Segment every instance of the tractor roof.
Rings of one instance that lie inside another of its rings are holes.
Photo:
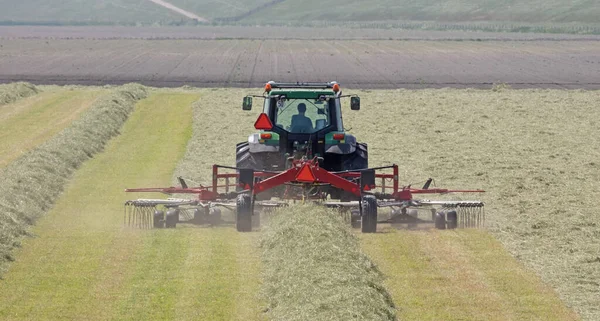
[[[307,99],[316,98],[320,95],[335,95],[340,89],[338,82],[310,83],[281,83],[270,81],[265,86],[265,90],[269,96],[275,96],[284,95],[290,98],[303,99]]]

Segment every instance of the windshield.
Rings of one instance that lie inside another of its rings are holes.
[[[309,99],[291,99],[287,100],[276,100],[277,111],[275,119],[276,126],[285,130],[291,133],[314,133],[324,128],[329,126],[330,122],[329,107],[328,109],[329,100],[322,101]]]

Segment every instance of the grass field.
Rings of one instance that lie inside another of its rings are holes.
[[[346,91],[361,94],[363,110],[351,113],[345,101],[344,122],[360,141],[369,142],[370,166],[399,163],[402,182],[416,184],[432,176],[437,187],[484,189],[489,231],[398,231],[382,228],[376,235],[360,235],[361,247],[386,276],[385,285],[397,305],[399,319],[491,320],[577,320],[570,306],[585,320],[597,320],[600,270],[597,257],[600,252],[598,217],[593,212],[599,196],[594,187],[598,177],[596,144],[580,137],[598,137],[596,103],[600,97],[599,91],[509,90],[498,87],[494,90]],[[230,226],[196,228],[184,225],[175,230],[138,231],[122,227],[122,204],[125,199],[157,195],[123,195],[124,187],[168,186],[178,174],[197,182],[210,182],[212,163],[233,165],[235,144],[247,139],[260,108],[248,113],[241,110],[241,97],[261,90],[206,89],[198,90],[153,90],[148,98],[140,102],[117,138],[112,139],[103,153],[88,161],[76,174],[58,203],[32,231],[37,237],[26,239],[0,285],[0,318],[10,320],[103,319],[163,319],[264,320],[265,301],[258,296],[261,288],[261,263],[257,240],[260,233],[238,233]]]
[[[301,25],[354,25],[368,22],[370,27],[423,29],[459,29],[497,31],[519,31],[586,33],[597,33],[600,22],[600,5],[595,0],[576,0],[568,2],[555,0],[549,1],[536,0],[527,2],[510,0],[496,1],[473,1],[435,0],[418,2],[406,0],[332,1],[325,6],[319,1],[262,0],[207,1],[171,0],[173,5],[215,23]],[[149,1],[129,1],[117,0],[108,2],[80,1],[73,0],[51,4],[47,1],[29,0],[16,3],[0,4],[0,22],[4,24],[93,25],[103,24],[150,25],[170,25],[195,24],[192,20]]]
[[[390,229],[378,235],[361,235],[361,244],[364,251],[387,277],[385,285],[390,291],[399,309],[398,316],[400,320],[572,320],[579,319],[573,311],[565,307],[550,287],[544,284],[533,272],[525,270],[501,245],[498,241],[485,231],[471,230],[445,231],[400,231]]]
[[[459,314],[475,321],[481,316],[493,316],[494,311],[506,310],[506,316],[516,320],[529,317],[543,319],[551,313],[558,319],[576,319],[571,311],[556,306],[555,291],[587,320],[594,320],[598,314],[593,302],[600,292],[592,286],[594,281],[600,271],[597,265],[584,263],[582,257],[592,261],[599,245],[595,240],[585,240],[583,236],[597,233],[597,226],[593,225],[594,217],[572,219],[573,214],[557,217],[551,212],[565,200],[551,197],[563,193],[565,186],[558,184],[544,185],[546,203],[540,206],[533,199],[542,196],[530,184],[538,181],[547,170],[530,161],[545,159],[533,156],[545,150],[554,150],[558,147],[573,149],[574,159],[567,163],[548,156],[546,166],[552,166],[568,187],[574,181],[564,172],[571,162],[580,163],[593,162],[597,152],[576,141],[583,131],[594,132],[595,120],[581,121],[587,115],[595,115],[594,103],[598,98],[598,91],[516,90],[443,90],[362,91],[363,110],[351,113],[346,106],[344,117],[345,125],[361,140],[369,143],[371,166],[399,164],[402,182],[419,185],[429,177],[435,178],[437,186],[453,188],[482,188],[489,191],[480,197],[486,202],[488,225],[495,238],[486,233],[458,234],[442,241],[443,249],[458,249],[473,257],[481,253],[482,247],[490,247],[489,262],[508,261],[497,273],[486,261],[473,262],[464,267],[473,270],[482,269],[481,280],[487,285],[482,288],[462,288],[460,282],[449,286],[446,293],[448,300],[452,297],[451,291],[459,287],[463,292],[456,305],[463,308],[471,304],[470,298],[486,295],[498,298],[492,306],[478,314],[477,310],[467,309]],[[244,140],[251,131],[258,110],[248,113],[240,110],[241,98],[253,90],[228,90],[227,96],[217,89],[206,89],[195,109],[195,138],[191,141],[186,159],[176,173],[198,182],[209,182],[211,177],[210,166],[217,160],[223,164],[233,164],[235,144]],[[387,240],[390,247],[404,239],[421,246],[419,250],[439,256],[441,263],[449,259],[443,251],[435,251],[424,241],[430,234],[399,233],[374,236]],[[389,290],[397,295],[396,302],[407,318],[413,318],[425,308],[422,301],[403,300],[401,283],[387,283],[398,286]],[[379,265],[388,266],[387,275],[397,273],[396,256],[388,253],[383,262],[368,241],[365,249]],[[426,262],[416,270],[424,279],[429,272],[444,273],[440,266]],[[572,247],[580,247],[576,252],[555,249],[564,246],[565,237],[578,240]],[[447,315],[452,308],[439,303],[428,315]],[[583,200],[572,200],[580,207],[593,208],[595,200],[592,196]],[[511,280],[524,284],[503,285],[501,278],[511,271],[516,274]],[[463,274],[459,260],[445,263],[451,270]],[[523,265],[537,273],[552,286],[553,290],[541,284],[539,277],[523,269]],[[535,223],[560,219],[562,224],[553,224],[551,229]],[[508,253],[501,249],[501,242],[518,260],[510,262]],[[422,263],[416,253],[403,253],[412,257],[417,265]],[[530,301],[515,302],[515,296],[521,294]],[[545,140],[548,131],[554,133],[552,142]],[[584,173],[593,177],[598,173],[586,169]],[[206,144],[218,140],[221,144]],[[587,273],[575,272],[585,268]],[[528,246],[533,239],[536,246]]]
[[[83,166],[78,172],[61,199],[33,231],[37,237],[26,240],[9,272],[0,286],[0,317],[7,320],[32,320],[82,319],[89,320],[122,319],[193,319],[209,315],[214,319],[250,319],[259,312],[253,305],[253,282],[232,282],[239,279],[257,280],[258,266],[247,257],[252,254],[253,235],[239,235],[230,230],[209,230],[181,229],[174,231],[133,231],[122,227],[122,205],[124,187],[168,184],[178,160],[185,150],[191,127],[191,103],[198,98],[198,94],[156,93],[139,104],[119,137],[111,141],[105,152]]]
[[[600,13],[600,5],[594,0],[579,0],[567,2],[557,0],[549,1],[536,0],[527,2],[510,0],[498,1],[487,0],[483,1],[464,1],[442,0],[424,1],[418,2],[406,0],[398,1],[388,0],[366,1],[337,1],[329,2],[326,9],[319,1],[285,1],[269,7],[245,19],[255,21],[266,21],[270,20],[285,21],[419,21],[466,22],[470,21],[525,22],[576,22],[599,23],[598,17]]]
[[[0,108],[0,169],[23,154],[47,140],[65,128],[94,102],[97,97],[107,90],[94,89],[69,90],[45,87],[43,93],[27,98]]]

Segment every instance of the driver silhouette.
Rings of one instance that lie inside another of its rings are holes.
[[[304,103],[300,103],[297,108],[298,110],[298,114],[292,116],[291,123],[291,132],[296,133],[309,133],[313,132],[313,125],[312,120],[305,115],[306,110],[306,106]]]

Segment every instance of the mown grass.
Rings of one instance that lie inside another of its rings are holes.
[[[23,154],[51,138],[68,126],[93,104],[92,103],[102,94],[109,91],[97,89],[90,89],[74,90],[62,89],[48,90],[35,96],[7,105],[0,109],[0,169]]]
[[[399,164],[401,183],[419,186],[429,177],[434,177],[436,186],[454,188],[481,188],[487,191],[484,195],[443,195],[443,199],[479,199],[486,202],[487,228],[519,262],[535,272],[558,293],[564,302],[587,320],[597,320],[600,314],[596,303],[600,294],[597,281],[600,277],[600,246],[598,218],[595,209],[599,197],[595,182],[599,180],[598,161],[600,155],[594,137],[599,136],[597,103],[600,99],[600,92],[575,90],[514,90],[498,87],[494,90],[466,90],[444,89],[438,90],[344,91],[361,95],[363,110],[356,112],[349,111],[348,102],[344,102],[344,124],[360,141],[369,143],[370,166]],[[259,112],[260,106],[248,114],[241,111],[241,97],[259,90],[229,89],[226,96],[219,90],[207,90],[199,104],[208,115],[204,121],[207,143],[219,139],[220,144],[207,144],[196,152],[209,154],[189,169],[192,177],[200,182],[210,182],[210,166],[214,162],[234,164],[235,143],[243,141],[254,130],[252,126]]]
[[[374,261],[386,276],[385,284],[391,293],[399,310],[399,320],[578,320],[576,314],[562,303],[554,291],[532,272],[527,270],[511,256],[494,237],[484,231],[472,230],[446,231],[398,231],[391,229],[377,235],[361,235],[361,245],[366,254]]]
[[[20,246],[19,238],[28,234],[28,228],[50,209],[63,190],[73,172],[84,162],[103,149],[106,142],[119,133],[120,128],[127,118],[136,101],[146,95],[145,87],[138,85],[126,85],[99,100],[85,113],[68,127],[41,145],[25,154],[17,160],[11,163],[0,171],[0,203],[0,268],[4,267],[5,262],[15,260],[10,250]]]
[[[39,89],[35,86],[29,83],[22,82],[0,85],[0,106],[14,102],[22,98],[32,96],[38,93]]]
[[[454,188],[481,188],[487,191],[484,195],[463,195],[462,199],[481,198],[485,203],[489,229],[516,258],[536,272],[559,293],[560,297],[586,320],[594,320],[600,318],[600,311],[596,303],[599,296],[600,265],[597,260],[600,249],[600,227],[595,209],[599,195],[594,182],[600,179],[597,162],[600,153],[594,140],[585,138],[600,136],[597,120],[600,116],[596,107],[600,91],[530,90],[508,90],[500,88],[495,91],[473,90],[374,91],[362,93],[365,108],[360,113],[346,113],[344,119],[359,139],[369,142],[371,165],[399,163],[402,182],[417,184],[432,176],[438,186]],[[442,198],[460,197],[449,195]]]
[[[65,320],[142,320],[159,319],[260,320],[260,305],[254,304],[258,286],[258,253],[253,246],[255,235],[239,235],[231,228],[198,229],[181,226],[176,230],[135,230],[123,227],[123,203],[126,198],[147,197],[162,197],[158,195],[125,195],[124,188],[129,187],[169,185],[173,171],[186,149],[186,145],[192,133],[192,120],[191,105],[199,96],[197,92],[168,90],[153,92],[150,97],[140,102],[122,130],[121,135],[111,140],[105,151],[86,163],[76,174],[66,191],[54,208],[33,230],[38,237],[26,240],[0,287],[0,318],[16,320]]]

